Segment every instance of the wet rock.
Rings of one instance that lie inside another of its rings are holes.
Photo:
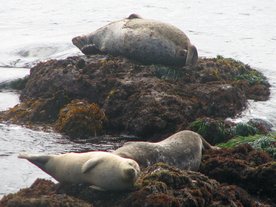
[[[21,190],[17,193],[5,196],[0,202],[1,207],[13,206],[9,204],[16,201],[19,206],[23,206],[26,202],[31,206],[40,206],[36,204],[44,201],[46,196],[49,200],[44,206],[56,206],[57,198],[61,198],[58,202],[59,206],[68,206],[93,206],[106,207],[112,206],[123,207],[158,206],[163,207],[173,206],[177,207],[184,206],[190,207],[225,206],[253,207],[262,206],[270,206],[261,201],[257,201],[241,188],[233,185],[223,185],[214,180],[210,179],[201,173],[189,171],[182,171],[176,168],[160,163],[145,169],[138,180],[134,190],[127,192],[103,192],[97,191],[85,186],[66,186],[60,189],[58,193],[56,190],[56,185],[50,181],[38,180],[29,188]],[[32,203],[35,198],[36,202]],[[61,204],[62,200],[65,203]]]
[[[93,207],[93,205],[89,203],[79,199],[63,194],[56,194],[55,191],[56,186],[50,180],[37,179],[30,188],[23,189],[19,191],[19,192],[15,194],[11,194],[4,196],[0,202],[0,207],[33,207]]]
[[[31,69],[29,78],[21,95],[22,105],[39,99],[41,107],[30,104],[26,107],[17,106],[21,115],[19,117],[16,113],[2,113],[2,120],[16,120],[23,123],[27,121],[31,122],[42,121],[46,124],[56,122],[59,110],[74,99],[84,99],[88,102],[97,104],[105,113],[107,120],[104,130],[109,134],[127,134],[139,136],[145,139],[163,138],[177,131],[185,129],[191,122],[200,117],[223,118],[234,116],[246,107],[246,98],[252,98],[259,100],[267,99],[269,95],[269,84],[264,76],[249,66],[235,60],[219,56],[215,58],[200,58],[197,65],[193,68],[177,67],[171,67],[159,65],[144,65],[119,57],[114,57],[103,55],[94,55],[88,57],[84,56],[72,57],[62,60],[51,60],[40,63]],[[44,100],[50,101],[51,109],[44,107]],[[62,96],[54,96],[60,90]],[[68,100],[64,101],[63,97],[67,96]],[[251,90],[258,86],[259,90]],[[55,102],[55,98],[62,101]],[[28,112],[23,113],[24,109]],[[12,112],[17,110],[11,109]]]
[[[266,152],[254,150],[250,145],[246,144],[238,146],[232,149],[224,149],[213,151],[208,151],[203,157],[202,163],[200,171],[211,178],[213,178],[220,182],[237,185],[243,188],[253,195],[262,197],[272,201],[275,203],[276,185],[276,163]]]
[[[248,120],[248,124],[256,128],[257,129],[259,134],[266,134],[272,131],[273,125],[268,121],[261,119],[255,118]]]
[[[57,120],[59,112],[62,107],[69,102],[70,99],[62,92],[64,91],[57,91],[50,96],[46,98],[29,99],[19,104],[7,111],[1,113],[0,120],[3,121],[5,120],[16,124],[23,124],[27,125],[38,124],[52,123],[56,120]]]

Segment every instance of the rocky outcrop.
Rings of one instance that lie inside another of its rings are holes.
[[[135,135],[144,138],[162,138],[177,131],[184,129],[197,118],[203,116],[224,118],[235,115],[246,107],[246,99],[265,100],[269,95],[269,85],[264,76],[247,65],[234,60],[221,57],[213,58],[200,58],[197,65],[193,68],[177,67],[170,67],[159,65],[144,65],[119,57],[114,57],[102,55],[72,57],[62,60],[51,60],[40,63],[31,69],[30,75],[21,95],[22,103],[10,110],[1,114],[1,120],[8,120],[16,123],[31,124],[54,124],[59,118],[59,113],[67,104],[76,99],[81,99],[90,104],[97,104],[105,114],[106,118],[102,128],[107,134],[116,134],[121,133]],[[90,136],[95,136],[92,131]],[[74,133],[68,134],[74,136]]]

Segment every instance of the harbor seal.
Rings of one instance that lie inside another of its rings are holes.
[[[141,18],[138,14],[131,14],[129,17],[118,21],[112,22],[87,35],[79,36],[72,39],[73,44],[81,50],[85,55],[98,54],[109,54],[117,56],[122,56],[139,61],[146,64],[182,65],[191,66],[195,65],[198,59],[198,55],[196,47],[192,45],[185,33],[173,25],[154,20],[146,19]]]
[[[137,162],[131,159],[123,158],[117,155],[108,152],[94,151],[95,152],[77,153],[69,153],[57,155],[47,155],[21,154],[17,157],[24,159],[26,159],[40,168],[55,179],[62,184],[89,184],[94,188],[100,190],[110,190],[110,191],[131,189],[137,178],[140,171],[139,164],[138,166]]]
[[[146,167],[158,162],[163,162],[181,169],[197,171],[199,168],[201,162],[202,152],[202,148],[211,148],[213,147],[198,134],[192,131],[185,130],[174,134],[167,138],[162,141],[156,143],[148,142],[127,142],[121,147],[114,151],[113,153],[122,157],[130,158],[138,162],[141,167]]]

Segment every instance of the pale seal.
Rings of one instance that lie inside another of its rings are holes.
[[[120,157],[120,156],[107,152],[93,151],[95,152],[77,153],[69,153],[57,155],[43,155],[21,154],[17,157],[21,158],[26,159],[40,168],[55,179],[62,184],[89,184],[94,188],[100,190],[109,190],[113,191],[118,190],[124,190],[132,188],[137,178],[140,171],[139,165],[134,160]]]
[[[192,66],[196,64],[198,57],[196,46],[192,45],[189,39],[184,32],[172,25],[155,20],[145,19],[136,14],[131,14],[128,18],[118,21],[112,22],[87,35],[79,36],[72,39],[73,44],[79,48],[84,54],[88,55],[101,53],[105,54],[109,54],[117,56],[123,56],[148,64],[181,65]]]
[[[115,154],[126,158],[130,158],[138,162],[141,167],[146,167],[159,162],[163,162],[181,169],[197,171],[201,163],[202,151],[203,148],[212,148],[212,146],[207,142],[198,134],[192,131],[185,130],[174,134],[167,138],[162,141],[154,143],[150,142],[128,142],[113,152]]]

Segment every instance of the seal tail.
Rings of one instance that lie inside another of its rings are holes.
[[[196,47],[194,45],[190,45],[188,48],[188,51],[185,65],[188,66],[193,66],[197,63],[198,57],[198,53]]]

